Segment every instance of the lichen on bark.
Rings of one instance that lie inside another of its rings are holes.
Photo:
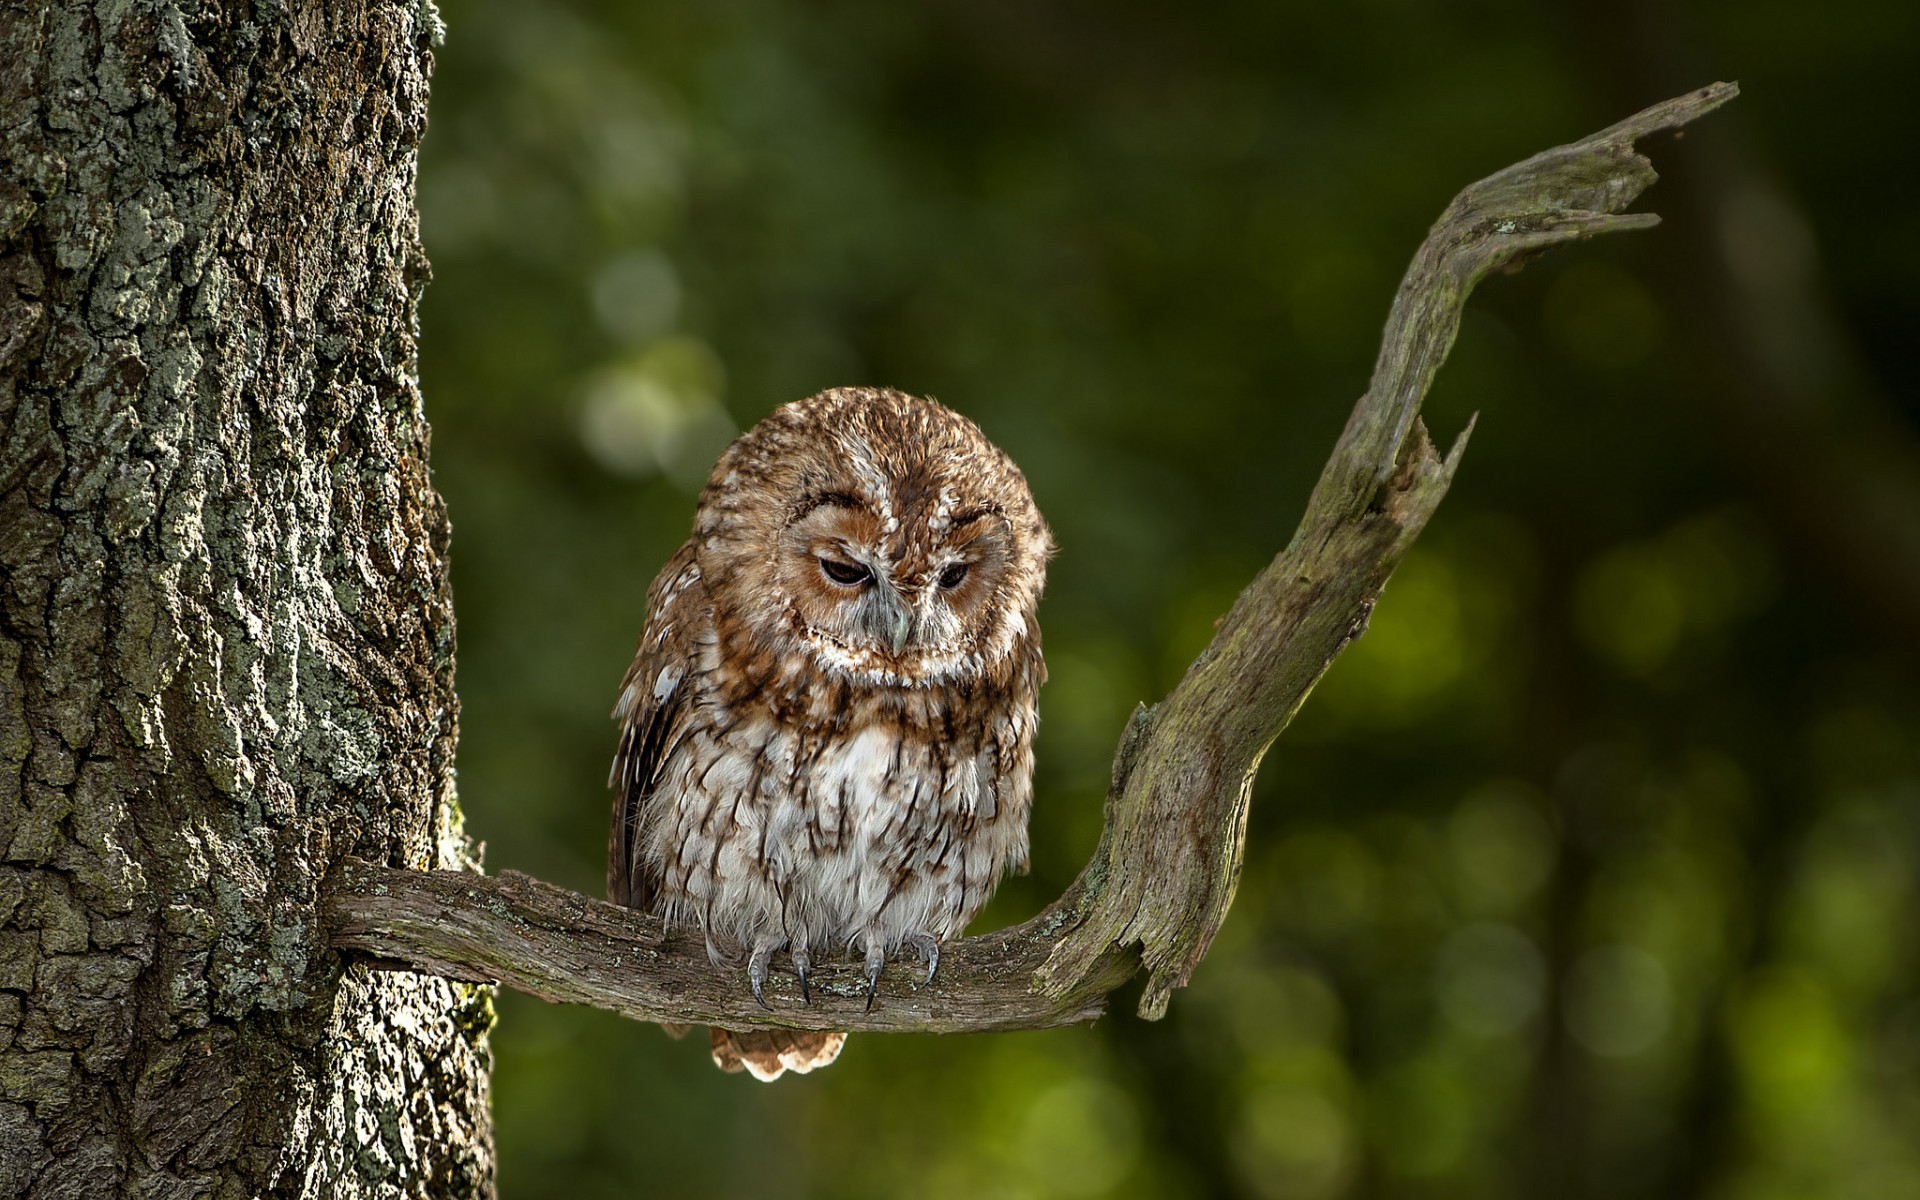
[[[0,6],[0,242],[0,1195],[313,1196],[486,1195],[493,1189],[487,1094],[489,992],[456,982],[344,971],[317,916],[321,879],[346,854],[412,868],[457,866],[468,853],[453,795],[454,700],[446,516],[427,475],[428,432],[415,375],[416,304],[428,272],[417,235],[412,189],[438,19],[429,3],[203,5],[162,0]]]

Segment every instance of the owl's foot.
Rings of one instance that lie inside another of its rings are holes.
[[[926,973],[922,986],[930,985],[936,975],[940,959],[940,941],[929,933],[919,932],[909,935],[905,943],[919,953],[926,966]]]
[[[868,940],[864,965],[867,982],[866,1011],[870,1012],[873,1007],[878,985],[885,963],[885,956],[882,944],[876,937]]]
[[[765,1009],[772,1011],[763,994],[772,956],[781,945],[777,943],[767,943],[755,947],[751,954],[748,965],[748,974],[751,990],[757,1002]]]
[[[903,944],[918,955],[927,968],[921,987],[930,984],[937,973],[941,952],[940,942],[933,934],[922,931],[907,936]],[[886,958],[882,943],[876,938],[869,938],[866,943],[864,971],[867,982],[866,1009],[871,1012]]]
[[[810,1005],[809,975],[811,968],[811,957],[807,947],[795,944],[791,952],[791,961],[800,986],[803,1005]]]

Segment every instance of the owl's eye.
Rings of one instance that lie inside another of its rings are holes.
[[[872,570],[861,564],[853,563],[822,557],[819,561],[822,572],[828,579],[837,584],[850,587],[865,583],[872,578]]]
[[[965,562],[957,562],[946,567],[941,573],[937,582],[942,590],[952,590],[960,586],[966,579],[971,565]]]

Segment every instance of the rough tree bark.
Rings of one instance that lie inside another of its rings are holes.
[[[429,0],[206,5],[144,0],[84,4],[0,2],[0,1196],[471,1196],[491,1193],[486,990],[437,978],[343,969],[320,918],[320,882],[345,855],[411,869],[458,866],[466,853],[451,785],[455,719],[445,514],[427,479],[427,431],[415,377],[415,308],[424,273],[412,189],[437,20]]]

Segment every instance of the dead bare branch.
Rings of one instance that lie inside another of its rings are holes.
[[[328,899],[334,945],[381,962],[463,979],[494,980],[550,1000],[590,1004],[639,1019],[748,1029],[785,1028],[942,1032],[1036,1028],[1094,1020],[1108,995],[1144,965],[1149,974],[1139,1012],[1158,1018],[1205,954],[1231,903],[1241,867],[1252,782],[1262,757],[1341,650],[1359,634],[1393,570],[1445,495],[1472,426],[1441,456],[1417,416],[1432,381],[1453,343],[1467,296],[1485,275],[1562,243],[1658,223],[1657,215],[1621,212],[1658,178],[1635,142],[1689,123],[1734,98],[1738,86],[1722,82],[1664,102],[1580,141],[1543,152],[1468,187],[1449,205],[1416,253],[1392,303],[1372,380],[1331,454],[1291,543],[1247,587],[1179,685],[1158,706],[1138,709],[1121,737],[1100,845],[1077,881],[1063,896],[1023,925],[959,942],[944,952],[939,978],[922,988],[907,967],[892,970],[871,1013],[855,964],[818,963],[809,1006],[785,976],[770,984],[771,1010],[757,1006],[740,979],[714,971],[698,938],[669,934],[636,913],[519,875],[405,871],[350,861],[336,874]]]

